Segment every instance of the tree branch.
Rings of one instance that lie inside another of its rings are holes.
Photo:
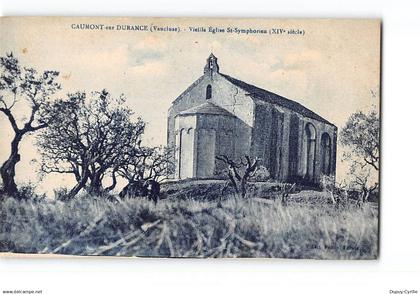
[[[21,131],[18,127],[15,119],[13,115],[9,109],[7,108],[0,108],[0,111],[4,113],[7,117],[15,133],[19,133]]]

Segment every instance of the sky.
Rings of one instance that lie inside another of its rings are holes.
[[[56,70],[60,72],[61,91],[58,96],[80,90],[88,92],[106,89],[114,96],[124,94],[130,107],[147,122],[145,141],[151,145],[162,145],[166,143],[166,123],[167,111],[174,99],[202,75],[206,59],[212,51],[217,57],[221,72],[299,102],[333,123],[340,129],[351,114],[359,110],[365,111],[379,107],[380,67],[380,20],[370,20],[241,19],[159,18],[101,18],[8,17],[0,19],[0,52],[2,56],[12,51],[22,64],[40,70]],[[21,183],[30,181],[36,183],[39,191],[51,192],[53,186],[69,184],[69,179],[61,176],[48,176],[40,182],[36,175],[39,158],[32,139],[27,137],[21,147],[22,159],[17,168],[17,181]],[[214,28],[274,29],[299,30],[305,34],[251,34],[191,32],[190,27],[209,29],[209,25]],[[11,130],[4,116],[0,116],[0,163],[7,158],[11,136]],[[114,26],[114,30],[92,30],[72,29],[82,24]],[[338,145],[337,178],[344,178],[348,167],[340,161],[342,150]],[[139,25],[148,26],[149,31],[116,30],[118,25]],[[150,30],[152,26],[177,28],[178,32],[159,32]],[[25,109],[16,108],[23,119]]]

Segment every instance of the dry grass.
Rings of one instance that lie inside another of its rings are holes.
[[[164,200],[155,205],[145,199],[129,199],[119,203],[84,198],[66,203],[51,201],[34,202],[28,201],[18,202],[10,198],[2,203],[0,213],[0,251],[6,251],[32,253],[52,253],[82,255],[189,257],[269,257],[292,258],[337,259],[377,259],[378,249],[378,209],[368,205],[364,207],[349,206],[338,208],[326,202],[315,203],[299,201],[283,206],[280,201],[261,199],[229,199],[220,203],[208,201],[180,200],[182,201]]]

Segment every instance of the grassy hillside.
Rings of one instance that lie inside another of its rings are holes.
[[[174,201],[170,197],[156,204],[143,199],[128,199],[116,204],[105,200],[85,198],[66,203],[55,201],[43,201],[39,202],[7,200],[2,203],[0,213],[0,251],[89,255],[146,256],[181,257],[270,257],[293,258],[338,259],[372,259],[377,257],[378,221],[378,209],[368,204],[361,208],[352,206],[337,208],[326,201],[303,201],[311,192],[284,206],[280,202],[258,198],[250,199],[228,199],[221,202],[188,200]]]
[[[220,197],[225,198],[235,193],[235,192],[232,186],[226,187],[226,180],[205,180],[187,180],[162,183],[162,191],[166,198],[187,200],[192,199],[206,201],[211,201],[219,199]],[[270,197],[277,193],[274,191],[279,184],[275,182],[249,182],[247,186],[247,195],[250,197]]]

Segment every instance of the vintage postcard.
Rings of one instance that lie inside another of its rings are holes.
[[[5,17],[0,19],[0,247],[1,253],[51,254],[88,256],[186,257],[248,257],[310,259],[378,259],[379,180],[381,21],[373,19],[285,19],[61,17]]]

